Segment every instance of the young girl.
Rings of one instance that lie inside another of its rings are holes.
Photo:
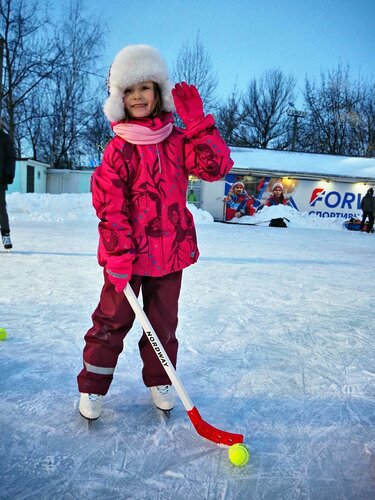
[[[273,187],[272,190],[272,194],[262,206],[272,206],[281,204],[283,205],[287,205],[288,203],[287,199],[284,196],[284,190],[283,186],[280,182],[276,182]]]
[[[132,326],[135,316],[123,292],[128,281],[137,295],[142,291],[144,309],[174,366],[176,367],[178,344],[175,334],[178,320],[178,303],[183,269],[197,261],[199,255],[193,218],[186,206],[186,192],[190,173],[207,181],[214,181],[224,177],[233,165],[228,148],[221,138],[211,115],[204,116],[202,101],[196,88],[184,82],[177,84],[171,92],[166,65],[157,50],[147,45],[127,46],[117,54],[110,69],[109,82],[109,96],[104,106],[104,111],[116,135],[106,146],[101,164],[94,173],[92,179],[93,204],[99,219],[99,237],[98,260],[104,271],[104,282],[99,303],[92,316],[93,325],[86,334],[83,355],[83,368],[78,377],[78,386],[81,394],[79,410],[86,419],[98,419],[102,410],[102,400],[111,383],[124,338]],[[174,405],[171,383],[144,333],[138,343],[143,364],[143,383],[149,387],[154,404],[162,410],[171,410]],[[173,100],[175,108],[186,128],[181,130],[173,125]]]

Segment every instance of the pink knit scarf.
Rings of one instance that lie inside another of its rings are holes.
[[[145,126],[141,126],[134,124],[123,123],[119,123],[112,128],[115,134],[119,136],[128,142],[132,144],[146,145],[149,144],[156,144],[161,142],[171,134],[173,127],[173,123],[168,123],[164,126],[157,130],[153,130]]]

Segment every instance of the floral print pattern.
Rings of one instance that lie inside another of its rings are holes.
[[[110,141],[105,150],[102,163],[93,174],[92,181],[93,203],[100,221],[99,228],[100,236],[98,254],[99,263],[113,272],[132,275],[161,276],[181,270],[195,262],[199,255],[193,218],[186,206],[186,197],[189,173],[207,181],[214,181],[224,177],[233,165],[229,150],[221,138],[212,118],[209,114],[194,130],[193,133],[175,127],[169,137],[159,144],[151,145],[130,145],[117,135]],[[153,120],[153,126],[159,119],[160,127],[173,120],[172,113],[164,113],[161,117]]]

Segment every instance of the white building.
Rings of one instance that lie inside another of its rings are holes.
[[[312,213],[322,217],[337,217],[348,218],[361,216],[360,203],[362,197],[370,186],[375,186],[375,158],[363,158],[262,149],[240,148],[231,148],[231,156],[234,161],[234,166],[229,174],[223,180],[213,183],[202,181],[190,182],[195,186],[196,192],[200,194],[199,202],[201,207],[211,213],[215,220],[223,220],[224,206],[223,200],[233,182],[240,180],[244,183],[248,192],[257,198],[261,202],[265,201],[270,195],[274,183],[279,182],[283,183],[285,195],[291,205],[300,211]],[[265,181],[262,190],[256,190],[261,181]]]
[[[90,181],[93,169],[80,170],[58,169],[50,168],[49,165],[35,160],[27,159],[16,160],[16,169],[14,181],[8,188],[8,192],[33,193],[48,193],[52,194],[69,193],[85,193],[90,192]]]
[[[8,186],[8,192],[33,193],[46,193],[47,177],[47,169],[50,165],[29,159],[21,159],[16,161],[16,168],[14,182]]]
[[[224,208],[223,200],[233,182],[241,179],[249,193],[253,195],[259,202],[263,202],[270,194],[273,184],[278,181],[283,183],[285,195],[290,204],[300,211],[311,213],[324,217],[337,217],[348,218],[361,216],[360,203],[361,199],[371,185],[375,187],[375,158],[363,158],[262,149],[240,148],[231,148],[231,155],[234,161],[234,166],[229,174],[222,180],[210,183],[191,177],[189,181],[189,191],[193,190],[196,200],[193,204],[210,212],[216,220],[223,220]],[[90,181],[93,170],[74,170],[52,169],[46,164],[33,160],[24,159],[16,161],[16,176],[13,184],[9,186],[9,192],[29,192],[58,194],[63,193],[81,193],[90,191]],[[263,189],[257,189],[259,182],[263,182]]]

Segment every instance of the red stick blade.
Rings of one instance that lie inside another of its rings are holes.
[[[239,434],[232,433],[220,430],[212,426],[203,420],[195,406],[193,409],[187,412],[189,417],[197,432],[203,437],[213,442],[230,446],[234,444],[243,442],[243,435]]]

